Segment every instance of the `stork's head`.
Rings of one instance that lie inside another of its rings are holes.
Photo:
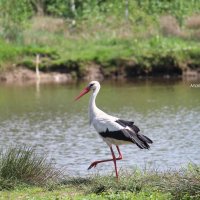
[[[87,87],[91,89],[89,90],[91,90],[95,91],[97,87],[98,89],[100,87],[100,83],[97,81],[91,81],[88,85]]]
[[[86,88],[84,88],[81,92],[75,99],[76,100],[80,99],[80,98],[90,91],[92,90],[93,92],[97,90],[98,89],[99,91],[100,87],[100,83],[97,81],[91,81]]]

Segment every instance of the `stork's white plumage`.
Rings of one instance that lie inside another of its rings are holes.
[[[113,158],[111,159],[102,160],[96,161],[91,164],[88,169],[91,169],[92,167],[96,167],[97,164],[103,162],[113,161],[114,163],[116,175],[116,176],[118,180],[118,173],[117,169],[116,160],[120,160],[122,159],[122,155],[118,146],[119,145],[123,144],[132,143],[136,144],[139,148],[144,149],[148,149],[150,148],[149,144],[153,143],[152,140],[140,133],[139,134],[140,129],[136,126],[135,126],[133,121],[130,121],[122,120],[116,117],[107,114],[98,108],[95,101],[98,93],[100,89],[100,85],[98,81],[91,81],[89,84],[80,94],[75,100],[77,100],[90,91],[92,91],[89,104],[89,112],[90,124],[92,124],[96,130],[110,148],[112,155]],[[111,145],[115,145],[120,156],[116,158]]]

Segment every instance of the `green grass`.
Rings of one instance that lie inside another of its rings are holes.
[[[107,193],[103,193],[98,195],[96,194],[82,194],[79,192],[75,191],[71,188],[63,188],[52,191],[49,191],[42,188],[24,188],[26,189],[17,190],[9,192],[5,191],[1,193],[1,195],[0,200],[8,199],[12,200],[16,200],[18,199],[23,200],[27,199],[42,200],[72,200],[70,199],[77,200],[145,200],[163,200],[170,199],[172,195],[165,193],[167,194],[164,194],[160,192],[141,192],[139,193],[125,192],[111,193],[113,192]]]
[[[0,69],[2,68],[6,61],[11,61],[15,58],[19,56],[21,52],[21,48],[15,45],[7,43],[4,41],[0,39]]]
[[[19,148],[9,148],[1,152],[0,161],[0,199],[53,199],[114,199],[133,199],[141,200],[145,199],[158,200],[167,199],[172,200],[176,200],[180,199],[185,200],[196,200],[200,198],[200,167],[197,165],[189,164],[187,168],[181,170],[160,172],[156,171],[142,171],[139,169],[128,171],[119,171],[120,177],[118,182],[113,174],[107,175],[101,175],[97,174],[86,177],[77,177],[63,176],[63,172],[55,168],[52,164],[47,161],[46,156],[40,156],[31,148],[21,147]]]
[[[47,184],[48,183],[52,182],[56,183],[59,180],[62,173],[58,170],[55,170],[53,165],[47,161],[47,159],[44,155],[40,156],[36,153],[34,149],[26,147],[16,147],[14,148],[12,147],[0,152],[0,190],[3,189],[8,189],[15,188],[17,184],[18,185],[24,184],[33,185],[38,185],[38,186]]]
[[[81,189],[85,191],[86,194],[92,194],[90,193],[99,194],[113,194],[117,195],[118,193],[123,194],[124,192],[128,194],[133,193],[141,195],[147,195],[152,196],[150,195],[154,193],[158,193],[170,196],[171,199],[182,199],[187,197],[194,197],[194,199],[198,199],[200,196],[200,174],[199,167],[194,165],[190,165],[187,169],[183,169],[179,171],[158,172],[156,171],[144,171],[138,170],[132,171],[126,172],[128,171],[121,171],[119,183],[117,183],[113,175],[103,177],[98,175],[87,179],[73,179],[65,183],[67,185],[71,184],[77,186]]]
[[[150,200],[198,200],[200,197],[200,174],[199,167],[195,165],[189,165],[187,169],[183,169],[179,171],[158,172],[154,171],[142,171],[138,169],[131,171],[120,171],[120,178],[118,183],[113,175],[114,174],[102,176],[103,175],[94,175],[86,178],[76,177],[77,178],[67,177],[58,184],[47,184],[41,187],[29,185],[21,185],[17,186],[13,189],[8,191],[4,189],[0,193],[0,198],[5,199],[9,197],[11,199],[34,199],[38,200],[55,199],[82,199],[86,200],[95,199],[99,200],[106,199],[113,200],[117,199],[145,200],[143,199]]]

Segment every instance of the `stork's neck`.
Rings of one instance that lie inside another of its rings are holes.
[[[96,105],[96,100],[95,102],[96,98],[96,97],[100,89],[100,86],[96,88],[91,95],[89,103],[89,111],[90,125],[92,121],[98,110],[97,106]]]

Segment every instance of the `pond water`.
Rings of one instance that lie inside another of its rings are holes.
[[[113,171],[113,163],[107,163],[99,164],[96,168],[89,171],[87,169],[91,162],[97,159],[107,158],[111,157],[109,149],[96,132],[93,127],[90,127],[88,121],[88,101],[90,95],[86,95],[77,102],[73,101],[74,97],[78,95],[80,91],[88,83],[79,83],[81,84],[61,85],[46,85],[34,86],[0,85],[0,144],[2,149],[11,145],[16,146],[27,145],[35,148],[39,154],[47,154],[50,159],[59,167],[64,167],[67,173],[82,176],[99,171],[103,173]],[[144,80],[136,80],[138,81],[116,82],[103,82],[101,90],[97,98],[97,106],[108,113],[119,117],[123,119],[134,120],[135,124],[139,126],[141,132],[151,138],[154,142],[150,150],[141,150],[135,145],[127,145],[121,146],[121,151],[123,155],[123,160],[118,162],[118,167],[124,169],[132,169],[136,167],[145,168],[155,168],[159,170],[176,169],[187,165],[189,161],[200,165],[200,88],[195,88],[191,87],[190,83],[179,80],[166,80],[162,81]]]

